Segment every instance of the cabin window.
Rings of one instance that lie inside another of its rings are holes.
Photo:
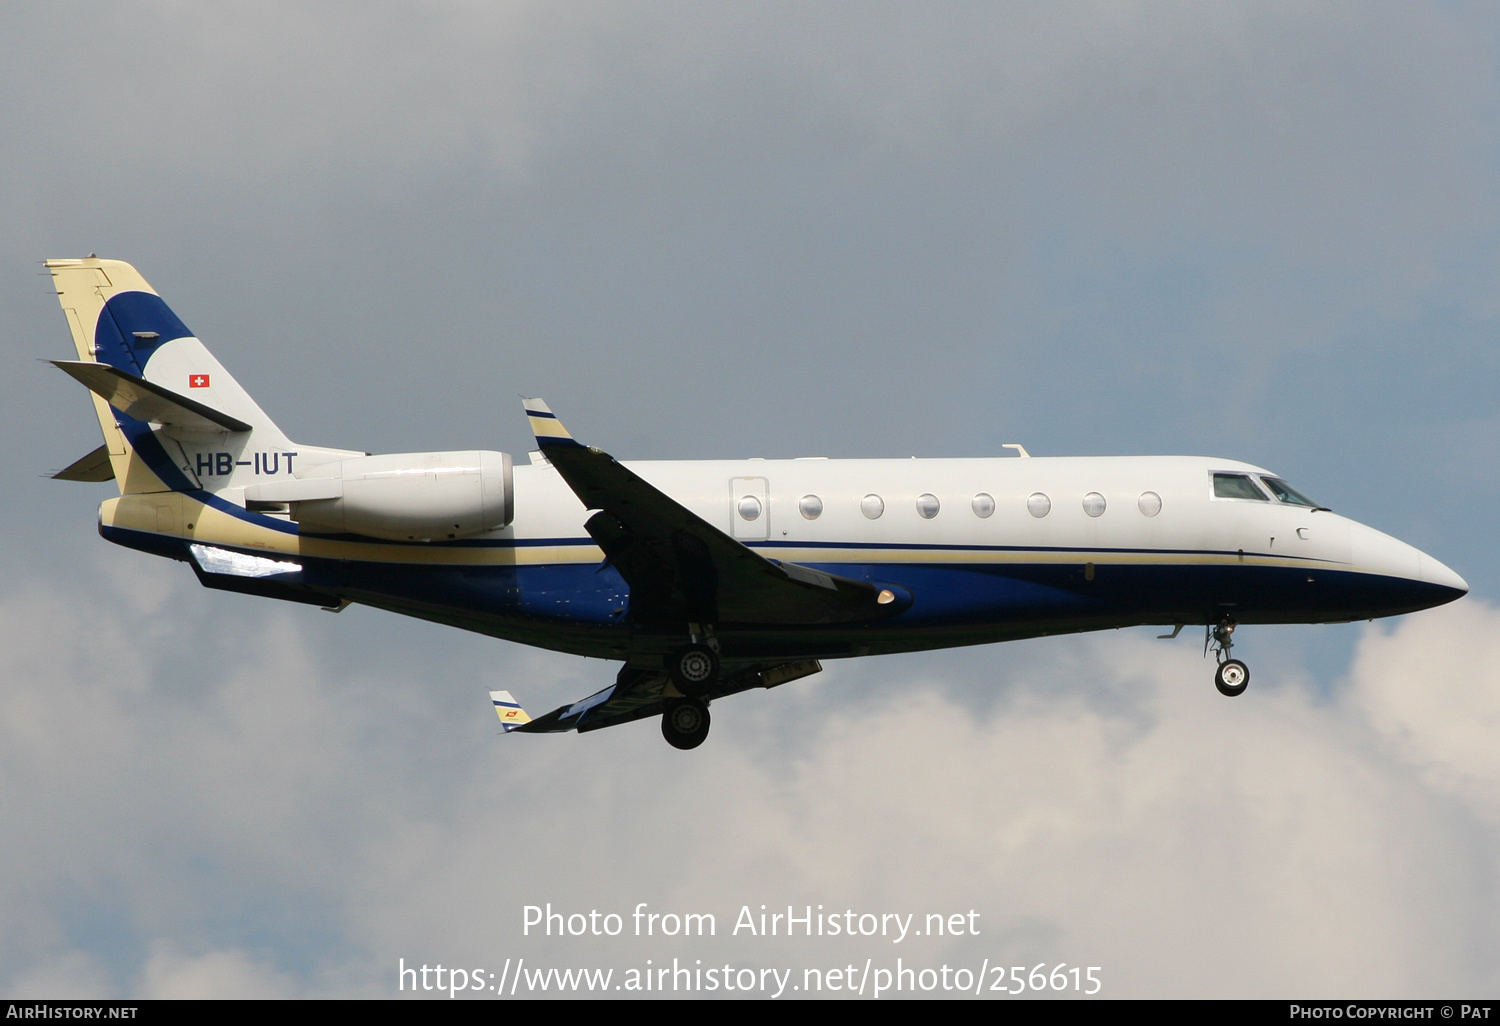
[[[1305,506],[1315,509],[1323,509],[1318,504],[1293,488],[1282,479],[1266,476],[1260,478],[1277,499],[1285,503]]]
[[[870,520],[878,519],[883,513],[884,505],[882,498],[875,494],[868,494],[861,500],[860,508],[863,515]]]
[[[1043,518],[1049,514],[1051,506],[1050,499],[1045,493],[1037,492],[1030,495],[1027,500],[1027,510],[1034,518]]]
[[[1215,498],[1246,499],[1264,501],[1268,501],[1267,497],[1254,483],[1248,475],[1240,474],[1214,473],[1213,478],[1213,489]]]
[[[974,514],[981,518],[988,518],[994,513],[996,506],[994,498],[990,494],[981,492],[974,496],[971,504]]]
[[[1097,518],[1105,511],[1106,501],[1103,495],[1097,492],[1089,492],[1083,498],[1083,508],[1088,516]]]
[[[1162,509],[1162,500],[1159,494],[1153,491],[1145,491],[1139,496],[1138,507],[1141,513],[1148,517],[1155,517]]]
[[[754,521],[761,515],[762,507],[760,500],[755,496],[747,495],[740,498],[737,508],[740,517],[747,521]]]
[[[823,511],[823,501],[816,495],[809,494],[803,496],[799,501],[799,511],[806,520],[816,520]]]
[[[925,519],[933,519],[940,510],[940,502],[936,496],[930,493],[924,493],[917,498],[916,503],[917,510],[920,516]]]

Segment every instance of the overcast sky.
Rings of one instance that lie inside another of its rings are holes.
[[[283,4],[16,6],[0,31],[0,331],[10,360],[0,397],[20,440],[8,449],[0,586],[0,995],[393,996],[400,965],[644,968],[647,959],[782,970],[844,966],[1099,965],[1106,996],[1479,996],[1500,990],[1500,542],[1494,529],[1500,493],[1500,16],[1489,5],[1336,3],[816,4]],[[337,615],[200,589],[186,568],[99,540],[94,510],[112,489],[42,479],[100,443],[83,390],[38,360],[70,356],[69,334],[38,260],[89,254],[130,261],[298,442],[381,451],[532,447],[517,395],[544,395],[576,435],[623,458],[990,455],[1017,441],[1036,455],[1187,453],[1255,461],[1341,512],[1416,544],[1465,575],[1474,592],[1459,604],[1386,623],[1241,630],[1236,650],[1256,671],[1246,696],[1221,699],[1195,635],[1167,643],[1142,630],[829,665],[819,677],[717,703],[712,738],[692,754],[667,748],[653,720],[584,736],[498,737],[485,690],[507,686],[539,713],[608,684],[614,665],[533,651],[357,607]],[[791,940],[730,935],[741,906],[924,915],[976,911],[979,936]],[[524,906],[573,912],[650,910],[716,914],[719,935],[705,939],[523,937]]]

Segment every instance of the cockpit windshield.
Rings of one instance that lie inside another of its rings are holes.
[[[1283,480],[1268,476],[1263,476],[1261,480],[1277,499],[1285,503],[1299,505],[1317,509],[1327,509],[1296,490]]]
[[[1267,498],[1247,474],[1213,473],[1212,478],[1215,498],[1247,499],[1265,502]]]

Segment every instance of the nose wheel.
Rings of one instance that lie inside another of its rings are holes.
[[[1249,671],[1245,663],[1237,659],[1227,659],[1218,666],[1215,676],[1215,684],[1219,692],[1228,697],[1235,697],[1244,692],[1248,685]]]
[[[1250,676],[1248,666],[1242,661],[1228,656],[1233,644],[1232,636],[1237,624],[1227,615],[1208,629],[1204,651],[1212,650],[1215,654],[1218,664],[1215,676],[1215,686],[1222,695],[1232,698],[1241,694],[1247,689]]]

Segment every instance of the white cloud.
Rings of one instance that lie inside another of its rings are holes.
[[[211,952],[196,956],[185,956],[168,941],[151,945],[138,992],[143,999],[269,999],[293,996],[293,992],[282,975],[238,950]]]
[[[309,652],[318,622],[268,610],[226,635],[226,621],[175,614],[138,618],[116,601],[30,592],[6,604],[5,865],[0,905],[12,992],[98,993],[111,987],[144,995],[390,993],[397,960],[495,967],[508,956],[624,967],[654,956],[798,966],[901,955],[912,965],[1054,962],[1101,966],[1111,995],[1274,995],[1320,992],[1397,996],[1483,989],[1494,975],[1469,955],[1493,948],[1497,767],[1482,738],[1494,715],[1493,650],[1500,614],[1473,601],[1366,635],[1349,683],[1330,701],[1272,677],[1232,702],[1213,693],[1204,663],[1188,650],[1132,638],[1076,639],[981,684],[977,657],[928,656],[937,678],[858,699],[859,664],[836,665],[827,681],[721,702],[710,743],[691,755],[666,748],[650,722],[582,737],[494,737],[481,701],[447,719],[444,693],[381,678],[353,680]],[[725,938],[741,904],[885,912],[981,912],[979,938],[878,943]],[[711,942],[527,940],[520,936],[521,905],[551,901],[560,909],[713,911],[721,934]],[[168,647],[144,643],[147,619],[170,634],[215,631],[237,655],[173,681]],[[563,673],[580,693],[603,664],[502,650],[489,670],[517,681]],[[108,645],[77,662],[57,660],[65,608]],[[947,696],[946,687],[998,688],[1000,698],[981,714]],[[191,584],[175,589],[166,609],[180,610]],[[148,659],[138,670],[110,653]]]
[[[1387,630],[1372,628],[1363,639],[1352,669],[1354,704],[1390,742],[1399,758],[1417,769],[1426,784],[1462,798],[1478,815],[1500,824],[1500,699],[1500,614],[1479,601],[1466,601],[1444,609],[1402,619]]]

